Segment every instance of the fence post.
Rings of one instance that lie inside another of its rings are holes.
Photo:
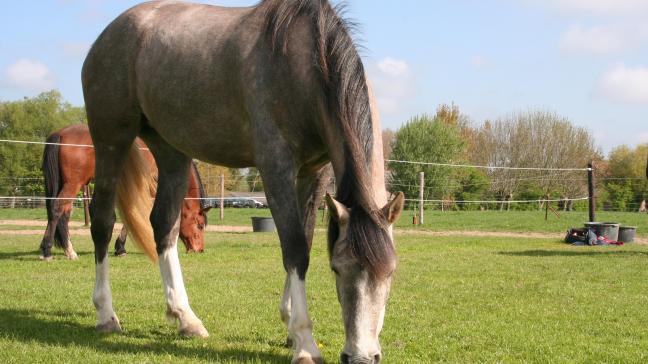
[[[424,172],[420,172],[419,175],[419,206],[419,225],[423,225],[424,223]]]
[[[84,215],[85,227],[89,226],[90,222],[89,203],[90,194],[88,185],[83,186],[83,199],[84,211]]]
[[[224,184],[224,173],[221,173],[220,178],[220,220],[224,220],[224,189],[225,191]]]
[[[595,201],[594,178],[594,173],[593,164],[591,161],[588,165],[588,183],[589,205],[589,222],[595,222]]]

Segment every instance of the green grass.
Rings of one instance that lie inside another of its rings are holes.
[[[386,363],[472,362],[608,362],[613,363],[646,362],[648,354],[648,247],[632,244],[620,247],[570,247],[550,239],[430,238],[414,233],[397,234],[399,262],[381,341]],[[74,240],[81,257],[76,263],[62,259],[60,250],[52,263],[37,261],[38,236],[0,236],[0,363],[44,362],[233,363],[287,363],[290,352],[281,346],[286,336],[277,312],[283,281],[283,273],[277,237],[273,234],[209,234],[205,255],[180,255],[191,304],[212,335],[207,339],[182,339],[163,321],[164,303],[158,270],[137,252],[120,259],[111,259],[111,274],[115,307],[126,331],[119,335],[102,335],[94,332],[95,315],[91,301],[94,273],[91,243],[87,237]],[[333,277],[328,268],[323,233],[316,236],[307,287],[316,338],[328,363],[336,362],[344,340]]]

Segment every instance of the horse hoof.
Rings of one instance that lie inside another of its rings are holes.
[[[196,323],[180,329],[180,334],[185,337],[191,338],[192,337],[207,338],[209,335],[208,331],[205,328],[201,323]]]
[[[67,259],[70,260],[78,260],[79,258],[76,252],[74,252],[70,254],[66,254]]]
[[[55,258],[52,256],[42,256],[42,255],[38,258],[42,261],[49,262],[53,260]]]
[[[119,323],[120,322],[115,319],[114,319],[110,321],[102,324],[97,324],[96,327],[97,332],[104,333],[121,333],[122,329]]]
[[[323,359],[320,357],[315,358],[303,357],[299,357],[301,358],[297,358],[292,361],[292,364],[323,364]]]
[[[123,252],[115,252],[115,256],[118,257],[124,257],[128,254],[125,251]]]

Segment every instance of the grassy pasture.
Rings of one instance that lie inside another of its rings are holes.
[[[555,239],[514,239],[508,238],[432,237],[421,231],[397,233],[400,266],[393,284],[393,291],[381,340],[386,363],[480,362],[645,362],[648,355],[648,246],[632,244],[621,247],[574,247],[563,245]],[[281,346],[286,336],[277,309],[284,279],[276,234],[208,233],[206,254],[181,256],[185,278],[192,305],[212,335],[207,340],[183,340],[163,321],[164,303],[158,271],[143,255],[132,251],[125,259],[111,259],[111,274],[115,307],[126,331],[120,335],[102,335],[94,332],[95,318],[91,298],[94,276],[91,241],[81,236],[74,241],[82,259],[74,262],[64,260],[59,250],[53,263],[43,263],[37,260],[40,236],[0,236],[0,363],[47,362],[149,362],[288,363],[289,351]],[[317,233],[307,287],[316,337],[327,362],[336,362],[344,339],[332,273],[328,269],[323,232]]]

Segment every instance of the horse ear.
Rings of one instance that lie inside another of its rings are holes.
[[[382,211],[389,224],[393,224],[399,217],[404,208],[404,196],[403,192],[398,192],[396,196],[393,200],[389,202],[383,207]]]
[[[201,213],[203,213],[205,215],[211,210],[213,206],[208,206],[206,207],[201,209]]]
[[[341,203],[336,200],[327,192],[325,199],[327,205],[332,217],[339,223],[342,224],[348,222],[349,218],[349,209]]]

